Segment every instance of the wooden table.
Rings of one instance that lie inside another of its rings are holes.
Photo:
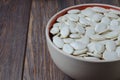
[[[45,39],[45,28],[47,23],[51,16],[52,16],[57,12],[66,7],[78,4],[87,3],[93,3],[91,2],[98,3],[102,3],[111,4],[115,5],[120,6],[120,0],[0,0],[0,80],[72,80],[72,79],[59,70],[53,62],[50,57],[47,47]]]

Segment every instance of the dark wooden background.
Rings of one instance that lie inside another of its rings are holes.
[[[55,65],[51,59],[46,45],[45,36],[45,28],[47,23],[51,16],[52,16],[57,12],[66,7],[78,4],[89,3],[103,3],[110,4],[118,6],[120,6],[120,0],[0,0],[0,80],[72,80],[72,79],[59,70]]]

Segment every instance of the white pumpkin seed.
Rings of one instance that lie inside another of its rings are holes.
[[[116,40],[116,42],[115,40],[116,46],[120,46],[120,40]]]
[[[91,42],[91,43],[87,45],[88,49],[90,52],[94,52],[98,54],[101,54],[105,49],[104,44],[96,42]]]
[[[53,35],[58,33],[59,32],[59,28],[57,27],[53,27],[52,29],[51,27],[50,33],[54,34]]]
[[[101,7],[93,7],[92,10],[96,12],[103,13],[107,12],[107,10]]]
[[[89,21],[91,21],[91,18],[89,17],[83,17]]]
[[[101,20],[103,16],[102,14],[97,13],[93,15],[91,19],[92,19],[93,22],[97,22],[101,21]]]
[[[79,18],[78,15],[74,14],[68,14],[67,16],[69,20],[74,21],[78,21]]]
[[[119,22],[118,21],[113,19],[110,23],[111,26],[118,26],[119,24]]]
[[[105,16],[105,18],[104,16],[101,20],[101,23],[103,23],[107,25],[109,25],[110,21],[110,19],[109,18]]]
[[[61,27],[62,24],[60,23],[57,23],[53,24],[53,27],[59,27],[57,28]]]
[[[67,21],[67,17],[66,16],[62,16],[58,18],[57,21],[60,22],[66,22]]]
[[[68,44],[64,44],[63,47],[63,51],[69,54],[72,54],[73,52],[73,48]]]
[[[61,30],[60,33],[62,38],[66,38],[69,34],[70,32],[68,26],[64,26]]]
[[[68,28],[70,29],[70,33],[74,33],[73,34],[77,33],[77,30],[76,32],[75,27],[71,26]]]
[[[84,25],[91,25],[90,21],[89,21],[86,19],[81,17],[79,20],[80,23]]]
[[[118,31],[120,30],[120,26],[112,25],[108,26],[109,31],[110,30],[112,30],[115,31],[113,30]]]
[[[119,58],[120,56],[120,46],[116,48],[116,51],[118,55]]]
[[[93,35],[91,35],[90,38],[95,41],[105,40],[105,37],[101,35],[97,34]]]
[[[79,22],[78,23],[77,21],[76,26],[80,26],[84,28],[87,26],[85,25],[84,25]]]
[[[116,52],[112,52],[106,51],[103,53],[103,59],[108,60],[114,60],[119,58]]]
[[[82,14],[86,16],[91,16],[95,14],[95,13],[91,8],[87,8],[83,10],[82,9],[81,14]]]
[[[80,38],[80,35],[78,34],[70,34],[70,38],[77,39],[75,38]]]
[[[120,16],[120,11],[112,9],[108,9],[112,12],[110,13],[119,14]]]
[[[95,32],[99,33],[103,33],[103,32],[107,31],[107,27],[106,24],[102,23],[98,23],[95,27]]]
[[[94,52],[95,46],[93,46],[97,43],[96,42],[92,42],[87,45],[88,51],[93,52]]]
[[[93,46],[96,46],[94,48],[94,52],[98,54],[101,54],[105,49],[105,48],[104,44],[101,43],[97,43]]]
[[[54,36],[53,38],[53,42],[58,48],[62,48],[64,44],[63,40],[59,37],[58,36]]]
[[[89,37],[85,36],[80,39],[76,39],[76,41],[79,41],[87,45],[88,44],[90,40],[89,41]]]
[[[95,31],[93,27],[88,27],[87,26],[85,35],[90,37],[90,36],[95,34]]]
[[[77,32],[81,34],[84,34],[85,32],[85,30],[82,26],[78,25],[77,25],[75,29],[76,31]]]
[[[94,57],[101,58],[102,55],[101,54],[93,53],[88,53],[90,52],[86,53],[90,56]]]
[[[99,58],[95,57],[83,57],[84,59],[89,60],[96,61],[101,60]]]
[[[86,16],[82,14],[78,14],[79,17],[82,18],[80,17],[84,17]]]
[[[73,42],[69,44],[76,50],[81,50],[87,47],[86,46],[84,43],[83,43],[76,41],[77,42]]]
[[[105,16],[110,18],[115,19],[119,17],[119,16],[113,13],[104,13]]]
[[[86,54],[81,54],[77,56],[76,57],[80,58],[89,56]]]
[[[109,40],[108,40],[105,45],[106,45],[106,50],[109,51],[114,51],[116,49],[116,45],[115,41]]]
[[[118,36],[119,32],[120,31],[111,31],[113,32],[109,32],[103,35],[104,37],[109,39],[110,38],[114,38]]]
[[[78,56],[76,55],[80,55],[87,52],[87,49],[86,48],[82,50],[75,50],[73,53],[73,55]]]
[[[69,10],[68,13],[71,14],[75,14],[80,13],[80,10],[76,9],[71,9],[73,10]]]
[[[63,38],[64,43],[71,43],[75,40],[70,38],[65,38],[64,40]]]
[[[76,33],[75,26],[76,28],[76,24],[75,23],[71,21],[67,21],[67,25],[69,25],[70,33]]]
[[[104,41],[99,41],[99,43],[101,43],[105,45],[108,40],[102,40]]]
[[[117,38],[117,40],[119,40],[120,42],[120,33]]]
[[[76,23],[72,21],[69,20],[65,23],[68,25],[74,27],[76,27]]]
[[[119,22],[120,22],[120,17],[116,20]]]

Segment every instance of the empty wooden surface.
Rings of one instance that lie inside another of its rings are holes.
[[[26,50],[26,45],[27,35],[29,19],[30,9],[30,4],[31,4],[30,0],[12,0],[0,0],[0,80],[21,80],[23,75],[23,71],[24,57]]]
[[[103,3],[115,5],[120,6],[120,1],[118,0],[0,0],[0,80],[72,80],[71,78],[66,75],[56,67],[56,66],[51,59],[48,51],[45,39],[45,28],[47,23],[51,16],[52,16],[57,12],[66,7],[78,4],[87,3]]]

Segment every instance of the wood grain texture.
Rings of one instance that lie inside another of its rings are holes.
[[[0,80],[21,80],[22,78],[24,59],[24,55],[26,43],[27,30],[29,21],[29,16],[31,0],[0,0]]]
[[[65,8],[69,6],[80,4],[87,3],[102,3],[111,4],[119,6],[120,2],[120,1],[116,0],[33,0],[32,5],[30,19],[30,21],[28,33],[27,47],[25,60],[24,71],[24,75],[23,80],[72,80],[72,79],[59,70],[55,65],[51,59],[48,51],[45,39],[45,29],[47,22],[50,18],[52,16],[57,12],[64,8]]]
[[[120,4],[120,0],[74,0],[75,2],[75,4],[82,3],[82,4],[85,3],[98,3],[109,4],[119,6]]]
[[[24,77],[23,80],[71,80],[71,79],[58,69],[55,65],[51,59],[48,51],[47,48],[45,37],[45,28],[48,21],[52,15],[53,15],[61,9],[62,9],[68,6],[73,5],[75,4],[68,0],[66,0],[70,3],[64,3],[64,6],[62,6],[62,3],[64,2],[60,2],[59,5],[57,0],[33,0],[31,12],[30,19],[29,29],[28,34],[28,38],[27,49],[25,61],[24,73]],[[62,1],[66,2],[64,0]]]

